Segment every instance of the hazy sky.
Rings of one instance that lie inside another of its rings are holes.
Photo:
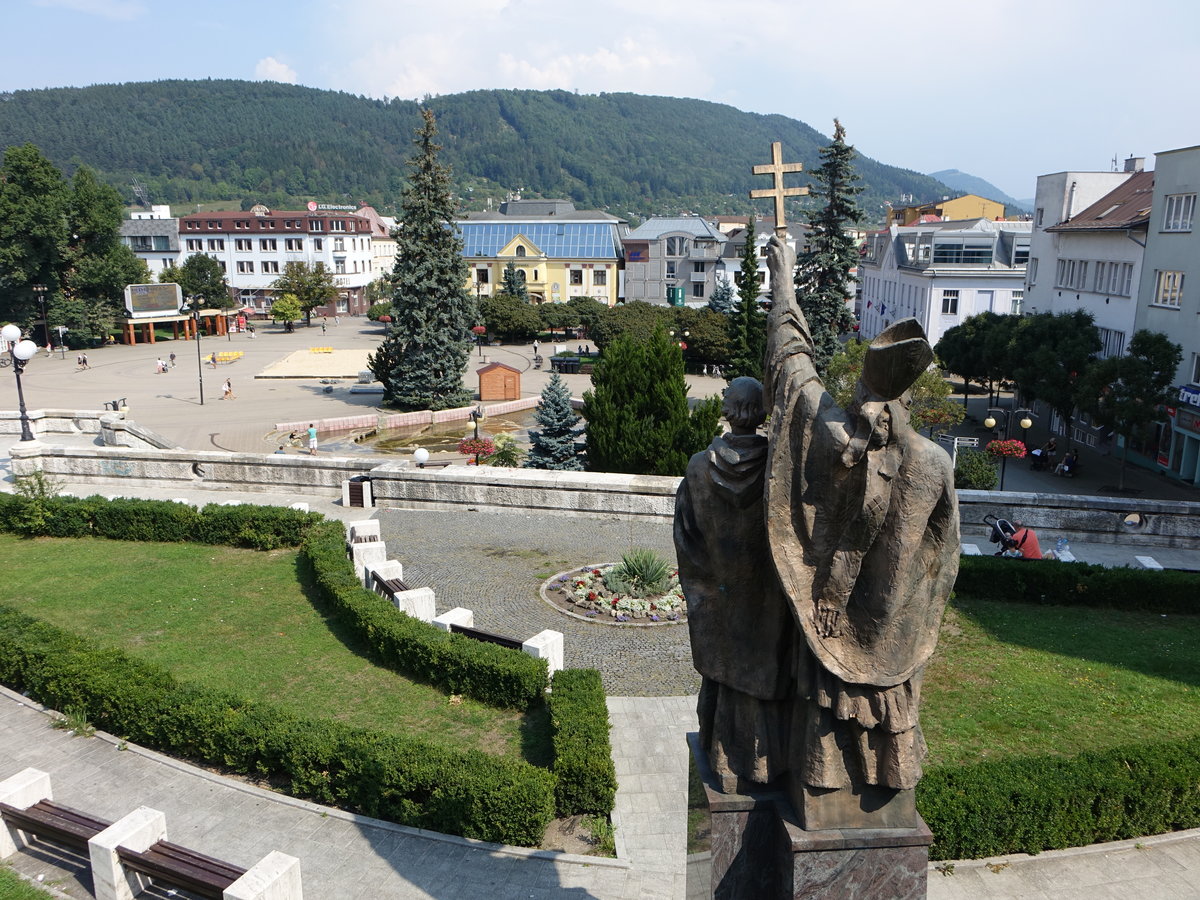
[[[617,91],[707,99],[749,111],[790,115],[829,135],[836,115],[860,152],[886,163],[925,172],[954,168],[985,178],[1017,198],[1032,197],[1037,174],[1073,169],[1108,170],[1113,159],[1200,144],[1200,5],[1191,0],[1002,0],[970,3],[962,0],[751,0],[289,0],[197,0],[183,3],[148,0],[1,0],[0,18],[9,37],[0,58],[0,90],[181,78],[270,79],[370,96],[410,98],[488,88],[568,89],[586,93]]]

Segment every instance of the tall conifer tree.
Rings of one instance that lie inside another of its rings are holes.
[[[501,292],[529,303],[530,299],[525,279],[521,277],[513,261],[509,260],[503,271]]]
[[[439,163],[435,121],[431,110],[422,109],[423,123],[414,142],[419,150],[410,161],[410,184],[401,198],[401,224],[397,231],[397,261],[391,277],[393,321],[383,342],[369,358],[370,369],[385,387],[384,404],[403,409],[441,409],[466,405],[473,397],[462,381],[470,355],[470,329],[477,317],[474,299],[466,289],[468,269],[462,255],[462,242],[454,222],[455,207],[450,192],[450,170]]]
[[[738,299],[730,321],[730,362],[725,371],[726,380],[731,381],[735,378],[745,376],[762,379],[766,342],[766,316],[758,302],[760,286],[754,217],[751,215],[739,270],[735,276]]]
[[[854,199],[862,190],[852,162],[856,155],[853,147],[846,144],[844,127],[836,118],[833,142],[820,150],[821,164],[812,173],[811,195],[821,201],[810,213],[809,252],[800,257],[796,274],[797,300],[808,323],[815,347],[814,362],[819,374],[824,374],[833,356],[839,349],[839,336],[850,330],[854,323],[853,313],[845,302],[850,293],[853,280],[851,270],[858,265],[859,255],[853,236],[846,229],[860,222],[863,216]]]
[[[582,444],[579,440],[581,418],[572,408],[569,390],[556,371],[542,392],[540,402],[535,413],[535,420],[541,428],[529,430],[530,450],[524,462],[524,467],[554,470],[581,471],[584,467],[581,452]]]

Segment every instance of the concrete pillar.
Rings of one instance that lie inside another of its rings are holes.
[[[126,873],[117,854],[118,845],[142,853],[159,840],[165,840],[167,836],[164,813],[147,807],[140,807],[97,834],[89,843],[89,853],[93,878],[93,891],[97,900],[130,900],[145,887],[141,877],[135,873]]]
[[[425,622],[431,622],[434,618],[436,610],[435,594],[432,588],[422,587],[396,593],[393,598],[396,606],[399,611]]]
[[[223,892],[223,900],[302,900],[303,895],[301,879],[300,862],[297,858],[273,850]]]
[[[523,643],[522,648],[525,653],[539,659],[546,659],[549,664],[549,672],[551,676],[557,671],[564,667],[564,637],[562,633],[554,630],[546,629],[527,640]]]
[[[48,773],[32,768],[28,768],[0,782],[0,801],[15,808],[24,810],[42,800],[52,800],[50,777]],[[0,831],[0,859],[5,859],[18,851],[24,844],[24,840],[18,830],[6,824]]]
[[[451,625],[473,628],[474,624],[473,611],[460,607],[456,607],[436,617],[431,620],[432,624],[444,631],[451,632]]]

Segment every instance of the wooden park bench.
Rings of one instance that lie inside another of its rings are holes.
[[[371,571],[373,583],[377,590],[385,597],[394,602],[396,593],[412,590],[402,579],[397,578],[387,579],[381,576],[377,572]]]
[[[21,809],[0,802],[0,818],[11,827],[86,853],[89,841],[112,823],[49,800],[41,800],[27,808]]]
[[[450,632],[454,634],[460,634],[471,639],[481,642],[495,644],[509,649],[522,650],[524,642],[518,639],[505,636],[462,625],[456,623],[450,625]]]
[[[312,353],[332,353],[334,349],[330,346],[313,346],[308,349]]]
[[[245,874],[246,870],[161,839],[142,853],[119,846],[116,853],[122,864],[129,869],[154,880],[214,900],[222,900],[225,890]]]

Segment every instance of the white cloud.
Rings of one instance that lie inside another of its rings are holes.
[[[257,80],[278,82],[292,84],[297,83],[297,74],[295,70],[286,64],[268,55],[255,65],[255,76]]]
[[[58,8],[95,15],[104,18],[125,21],[136,19],[146,13],[146,7],[141,3],[130,0],[35,0],[35,5],[46,8]]]

